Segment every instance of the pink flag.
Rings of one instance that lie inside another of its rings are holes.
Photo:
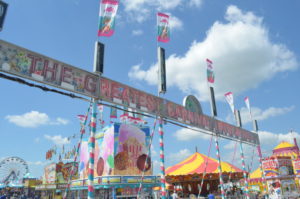
[[[84,123],[86,119],[86,116],[84,115],[77,115],[78,118],[81,123]]]
[[[214,82],[214,78],[215,78],[213,70],[213,65],[212,67],[213,62],[211,60],[207,59],[206,58],[207,66],[207,80],[208,82],[213,84]]]
[[[247,98],[246,96],[244,100],[250,115],[251,120],[252,120],[252,116],[250,104],[248,96]]]
[[[233,93],[231,92],[229,92],[225,94],[226,101],[227,101],[230,106],[231,109],[234,114],[235,107],[234,109],[234,104]]]
[[[102,113],[104,108],[104,106],[100,104],[97,104],[97,107],[100,113]]]
[[[116,0],[103,0],[101,1],[100,12],[100,21],[99,25],[98,36],[104,36],[109,37],[113,35],[115,27],[115,17],[117,12],[118,6],[118,1]]]
[[[169,20],[169,16],[163,13],[157,13],[157,18],[158,34],[157,39],[159,42],[163,42],[165,43],[170,41],[170,33]]]

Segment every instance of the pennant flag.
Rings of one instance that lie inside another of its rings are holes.
[[[207,80],[208,82],[213,84],[214,82],[215,74],[214,76],[213,67],[212,65],[213,63],[211,60],[207,59],[206,58],[207,66]]]
[[[111,107],[110,114],[110,118],[117,118],[117,109],[115,107]]]
[[[250,115],[251,120],[252,120],[252,116],[250,104],[248,96],[247,98],[246,96],[244,100]]]
[[[86,116],[84,115],[77,115],[78,118],[81,123],[84,123],[86,119]]]
[[[99,25],[98,36],[104,36],[109,37],[113,35],[115,26],[115,18],[117,11],[118,7],[118,3],[119,4],[117,0],[103,0],[101,1],[100,10],[100,21]]]
[[[97,107],[100,113],[102,113],[104,108],[104,106],[100,104],[97,104]]]
[[[165,43],[170,41],[170,33],[169,20],[169,16],[163,13],[157,13],[157,21],[158,31],[158,35],[157,39],[159,42],[163,42]]]
[[[231,109],[234,114],[234,108],[235,110],[234,105],[233,93],[231,92],[229,92],[225,94],[226,101],[227,101],[230,106]]]

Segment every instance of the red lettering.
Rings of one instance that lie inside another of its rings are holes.
[[[149,95],[147,97],[147,107],[149,111],[154,112],[156,111],[157,107],[157,105],[155,100],[153,96]]]
[[[72,78],[71,80],[72,76],[72,69],[68,67],[62,66],[61,73],[61,81],[64,82],[68,83],[72,83]]]
[[[176,114],[175,110],[174,105],[172,102],[168,102],[167,105],[167,112],[169,117],[174,118]]]
[[[29,54],[28,56],[31,60],[30,73],[34,73],[36,69],[37,63],[37,62],[42,61],[42,59],[38,57],[36,57],[32,55]]]
[[[182,117],[183,121],[187,121],[188,119],[188,114],[187,110],[183,107],[182,106],[180,107],[182,110]]]
[[[193,125],[194,122],[195,117],[194,119],[194,113],[190,111],[188,111],[188,119]]]
[[[120,88],[118,84],[114,83],[112,83],[111,86],[111,92],[112,98],[117,98],[121,100],[122,98],[122,92],[123,88]]]
[[[97,78],[95,78],[95,76],[86,75],[85,80],[85,90],[86,90],[91,93],[96,93],[96,88]]]
[[[147,105],[147,97],[145,93],[141,92],[140,91],[139,100],[139,104],[141,107],[145,107],[146,109]]]
[[[101,78],[100,83],[101,87],[100,89],[101,97],[109,98],[109,99],[111,98],[110,94],[111,94],[110,90],[110,86],[109,81],[103,78]]]
[[[44,66],[42,75],[46,78],[51,80],[52,81],[56,80],[56,77],[58,65],[57,63],[53,63],[53,67],[49,67],[49,61],[47,60],[44,61]],[[50,76],[47,75],[50,73]]]
[[[128,87],[124,87],[122,94],[122,98],[123,102],[127,102],[128,106],[130,103],[129,92],[129,88]]]

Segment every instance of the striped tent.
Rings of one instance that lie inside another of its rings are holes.
[[[297,145],[294,145],[288,142],[282,141],[284,142],[282,142],[273,149],[273,155],[271,156],[287,156],[292,158],[293,159],[297,158],[299,154],[299,149]]]
[[[207,164],[206,173],[214,174],[218,174],[218,161],[215,159],[206,156],[197,152],[190,156],[186,159],[179,163],[166,169],[166,175],[184,175],[197,174],[204,173],[206,160]],[[240,172],[242,173],[243,171],[235,166],[226,162],[221,162],[221,165],[223,173],[236,172]]]

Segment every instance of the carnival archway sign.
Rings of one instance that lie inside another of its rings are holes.
[[[163,118],[200,129],[204,132],[213,132],[226,139],[237,140],[248,144],[255,145],[259,144],[258,134],[224,122],[203,114],[191,111],[180,105],[170,101],[139,90],[113,80],[101,76],[69,65],[45,56],[20,47],[1,40],[0,41],[0,71],[38,82],[83,95],[94,98],[114,104],[130,108],[153,115],[158,115]]]

